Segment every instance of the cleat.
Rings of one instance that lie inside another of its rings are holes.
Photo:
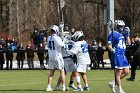
[[[69,91],[69,86],[68,88],[67,86],[65,91]]]
[[[46,91],[52,91],[52,88],[49,88],[47,87]]]
[[[134,81],[136,79],[134,79],[130,77],[130,78],[125,79],[128,81]]]
[[[91,89],[88,87],[84,87],[83,91],[84,90],[89,91]]]
[[[58,91],[59,90],[59,86],[56,85],[55,87],[55,91]]]
[[[69,87],[62,87],[62,91],[68,91],[69,89]]]
[[[115,88],[115,84],[113,82],[109,82],[108,84],[111,89],[113,93],[116,93]]]
[[[120,91],[117,92],[119,93],[126,93],[122,90]]]
[[[78,87],[77,89],[73,90],[74,91],[83,91],[83,89]]]
[[[69,87],[75,89],[76,90],[78,88],[73,85],[75,84],[69,84]]]

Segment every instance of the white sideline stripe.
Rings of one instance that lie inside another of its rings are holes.
[[[34,83],[26,83],[14,84],[10,84],[0,85],[1,86],[10,86],[23,85],[29,85],[27,84],[31,85],[34,84],[38,84],[47,83],[45,82],[36,82]]]

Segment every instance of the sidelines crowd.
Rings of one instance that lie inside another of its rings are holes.
[[[37,69],[34,66],[34,62],[35,56],[36,54],[38,58],[40,63],[40,69],[45,69],[45,68],[44,64],[48,66],[48,48],[47,43],[46,36],[45,32],[41,31],[37,31],[36,28],[31,35],[31,37],[33,41],[33,46],[29,41],[26,46],[27,47],[23,47],[22,43],[17,42],[14,38],[12,40],[8,35],[5,40],[3,39],[1,39],[0,44],[0,69],[13,69],[13,62],[15,61],[14,56],[16,56],[17,64],[17,69],[24,69],[24,65],[26,60],[27,60],[28,68],[31,69]],[[98,42],[94,39],[90,45],[88,42],[88,51],[90,56],[91,62],[89,66],[89,69],[98,69],[100,68],[100,64],[102,64],[102,68],[104,68],[104,64],[107,64],[103,60],[104,51],[106,51],[106,47],[103,46],[101,41]],[[6,64],[6,68],[4,68],[4,64]]]
[[[20,43],[16,41],[15,40],[15,39],[10,40],[10,36],[9,36],[4,40],[5,39],[1,39],[0,44],[0,69],[4,69],[4,64],[6,64],[6,69],[13,69],[13,62],[15,56],[17,61],[17,69],[23,69],[23,65],[25,64],[25,60],[27,60],[29,70],[30,69],[34,69],[34,64],[35,52],[39,60],[40,64],[40,68],[43,69],[45,68],[44,64],[45,62],[47,66],[48,64],[48,56],[46,40],[44,36],[42,36],[46,34],[39,32],[42,33],[35,36],[35,33],[34,32],[36,32],[35,30],[33,33],[32,35],[33,41],[36,40],[36,42],[37,46],[35,45],[34,44],[34,48],[30,41],[27,43],[26,47],[23,47],[22,43]],[[37,41],[36,38],[37,39],[39,39]],[[43,61],[45,60],[46,62]]]

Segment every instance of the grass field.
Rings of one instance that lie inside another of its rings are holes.
[[[49,73],[49,70],[1,70],[0,73],[0,93],[46,93],[45,88],[47,84],[47,77]],[[90,91],[84,91],[84,93],[112,93],[110,89],[107,84],[108,84],[109,81],[113,79],[113,70],[91,70],[87,72],[88,80],[90,88]],[[122,86],[126,93],[140,93],[140,72],[139,70],[137,71],[136,80],[133,82],[127,81],[125,80],[126,78],[122,80]],[[59,75],[59,73],[60,72],[56,71],[55,76],[53,79],[52,86],[53,87],[55,86],[57,79]],[[68,84],[69,80],[70,73],[66,77],[66,84]],[[55,93],[60,93],[63,91],[52,91]],[[69,93],[73,93],[72,89],[66,92]]]

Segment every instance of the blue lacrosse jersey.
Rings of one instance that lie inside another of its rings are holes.
[[[112,31],[114,32],[112,33],[108,36],[108,44],[112,44],[113,48],[115,49],[115,53],[112,53],[111,57],[111,61],[113,66],[113,68],[123,69],[125,67],[129,67],[129,65],[127,59],[125,55],[126,46],[125,41],[125,37],[123,36],[124,35],[116,31]]]

